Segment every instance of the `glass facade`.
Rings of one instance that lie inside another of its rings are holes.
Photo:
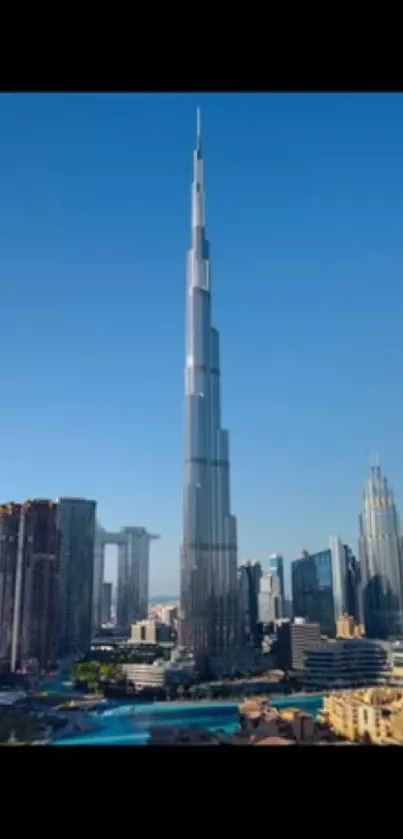
[[[276,577],[278,581],[279,599],[280,614],[279,615],[280,618],[285,617],[285,599],[284,576],[284,560],[282,556],[275,553],[274,555],[270,556],[268,562],[268,571]]]
[[[260,647],[259,609],[258,605],[259,591],[259,586],[262,574],[262,570],[259,562],[245,562],[238,570],[239,599],[240,605],[241,639],[241,643],[247,646]]]
[[[94,565],[94,549],[96,502],[90,500],[70,498],[60,498],[59,503],[60,547],[60,584],[61,606],[61,628],[60,651],[63,656],[84,651],[89,647],[91,638],[93,583]]]
[[[363,495],[363,506],[360,518],[360,530],[359,547],[362,578],[364,615],[366,630],[368,637],[384,639],[402,634],[403,630],[402,560],[400,526],[396,506],[386,478],[382,474],[379,465],[370,468],[370,474]]]
[[[335,627],[332,570],[332,554],[330,549],[312,555],[308,554],[292,562],[291,568],[292,584],[293,610],[294,616],[303,618],[310,622],[320,624],[321,632],[328,635],[334,635]]]

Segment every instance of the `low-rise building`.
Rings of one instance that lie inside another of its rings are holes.
[[[361,690],[344,691],[325,696],[320,719],[336,734],[352,742],[366,742],[376,745],[403,745],[403,691],[388,687],[375,687]]]
[[[348,615],[342,615],[336,622],[336,637],[339,639],[347,639],[361,637],[365,636],[365,629],[363,625],[357,624],[352,616]]]
[[[131,641],[138,644],[145,643],[152,644],[169,643],[171,640],[171,629],[169,625],[160,621],[151,619],[136,622],[136,623],[131,626]]]
[[[293,621],[282,620],[277,627],[277,657],[279,667],[287,670],[292,669],[298,672],[302,671],[304,667],[304,659],[305,651],[309,645],[320,641],[321,636],[320,625],[317,623],[310,623],[301,618],[297,618]]]
[[[304,683],[308,689],[333,689],[374,685],[386,683],[389,677],[388,664],[388,653],[384,646],[378,642],[362,638],[341,640],[322,640],[318,643],[307,646],[304,655]]]
[[[274,740],[282,739],[295,744],[310,744],[318,742],[322,739],[323,732],[312,716],[296,708],[285,708],[280,710],[268,705],[264,698],[258,698],[245,700],[239,707],[241,731],[251,744],[274,744]]]
[[[403,642],[394,642],[390,648],[390,673],[389,680],[391,685],[399,687],[399,686],[403,687]]]
[[[147,687],[163,688],[188,684],[192,681],[193,675],[193,663],[187,663],[178,664],[158,660],[151,664],[121,664],[121,670],[127,680],[135,685],[136,689],[141,689]]]

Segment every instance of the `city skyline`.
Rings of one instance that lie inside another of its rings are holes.
[[[197,104],[201,105],[208,132],[210,234],[215,244],[214,262],[220,277],[215,310],[223,340],[225,376],[224,415],[231,434],[233,505],[238,517],[239,561],[248,556],[264,562],[274,550],[284,555],[287,578],[290,562],[304,546],[313,552],[325,548],[332,532],[355,549],[362,482],[373,447],[380,451],[382,466],[394,486],[398,508],[403,496],[402,402],[396,386],[400,372],[401,267],[400,226],[403,188],[403,124],[399,96],[322,95],[82,96],[3,95],[0,99],[0,180],[1,260],[6,282],[3,303],[2,344],[4,356],[13,360],[4,370],[5,401],[0,451],[5,479],[3,498],[78,496],[97,499],[100,518],[111,531],[127,520],[162,534],[151,561],[151,593],[177,592],[181,510],[181,466],[183,318],[183,253],[186,247],[188,156]],[[27,375],[27,358],[38,375]]]

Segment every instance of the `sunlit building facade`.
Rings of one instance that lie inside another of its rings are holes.
[[[379,466],[371,466],[369,476],[364,490],[362,511],[359,521],[360,530],[359,545],[359,552],[362,580],[364,616],[366,632],[369,637],[384,639],[401,636],[403,632],[403,611],[402,566],[400,523],[392,491]]]
[[[201,147],[200,120],[198,115],[197,140],[193,158],[193,175],[191,191],[191,241],[187,264],[185,392],[184,401],[184,488],[183,533],[181,556],[180,637],[182,645],[195,655],[199,669],[209,668],[211,659],[225,671],[239,648],[239,621],[237,567],[237,540],[236,521],[231,511],[230,496],[229,441],[228,432],[222,428],[221,415],[219,332],[212,327],[211,271],[209,245],[206,235],[205,222],[203,160]]]

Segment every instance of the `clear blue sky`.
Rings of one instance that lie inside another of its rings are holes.
[[[212,250],[214,319],[221,332],[224,424],[230,429],[233,508],[238,518],[240,555],[264,560],[274,550],[294,559],[302,548],[323,549],[333,533],[356,545],[357,517],[371,450],[377,450],[403,513],[403,237],[403,104],[401,95],[59,95],[0,95],[0,251],[1,281],[0,330],[2,395],[0,417],[1,494],[4,500],[70,494],[97,498],[101,523],[111,529],[130,524],[145,526],[163,537],[152,549],[151,594],[177,593],[181,528],[182,404],[184,345],[185,256],[189,238],[190,176],[196,105],[201,104],[206,167],[207,221]]]

